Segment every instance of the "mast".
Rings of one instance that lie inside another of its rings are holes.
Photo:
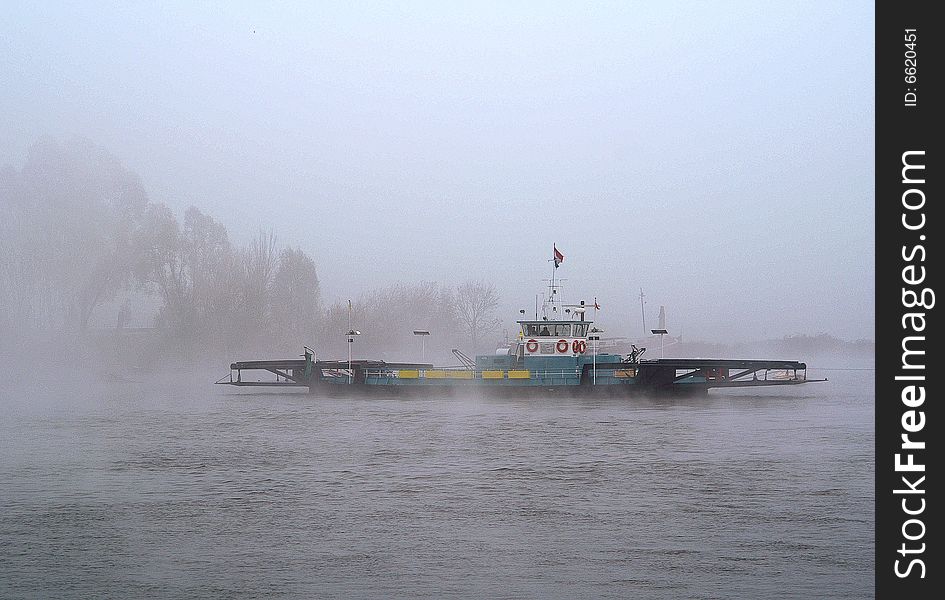
[[[548,280],[549,284],[547,297],[542,304],[542,316],[547,320],[556,320],[557,312],[557,307],[559,303],[557,294],[561,285],[561,281],[567,281],[567,279],[555,279],[553,274],[552,279]],[[549,314],[549,304],[551,309]]]
[[[551,296],[553,296],[555,288],[555,273],[558,267],[558,266],[553,253],[552,266],[551,289],[550,293],[550,298],[553,302],[553,298]],[[552,248],[557,248],[554,244]]]
[[[643,334],[645,338],[647,336],[647,332],[645,320],[644,296],[642,287],[640,289],[640,294],[641,310],[643,325]]]
[[[553,257],[550,261],[552,264],[552,277],[548,280],[549,284],[549,290],[548,295],[542,304],[542,316],[544,320],[556,320],[558,303],[557,298],[558,289],[561,281],[566,281],[566,279],[557,279],[555,271],[564,259],[563,254],[557,249],[556,245],[553,245]],[[548,309],[549,303],[551,306],[550,317]],[[536,320],[537,318],[537,298],[536,300]]]

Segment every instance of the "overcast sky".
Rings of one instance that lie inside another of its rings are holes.
[[[549,275],[553,242],[563,253],[567,300],[599,298],[601,324],[615,332],[640,332],[639,288],[646,292],[652,327],[661,304],[666,305],[670,330],[692,339],[740,340],[825,331],[848,339],[873,338],[874,22],[871,2],[747,2],[485,3],[338,4],[29,2],[5,3],[0,19],[0,164],[22,165],[29,146],[44,134],[62,140],[77,134],[103,146],[140,175],[152,200],[165,202],[179,213],[194,204],[224,223],[236,242],[271,226],[283,244],[299,245],[316,259],[326,299],[339,300],[392,282],[492,280],[503,296],[502,317],[514,320],[518,307],[533,310],[535,294]]]

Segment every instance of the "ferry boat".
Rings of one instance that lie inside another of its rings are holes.
[[[585,394],[628,395],[635,393],[705,394],[710,388],[793,385],[814,381],[806,377],[806,363],[793,360],[641,358],[645,350],[634,345],[626,355],[602,351],[601,332],[587,316],[587,309],[597,307],[596,298],[593,305],[565,305],[558,301],[559,286],[553,273],[541,315],[533,319],[518,319],[519,332],[515,339],[494,354],[469,357],[457,350],[453,351],[463,364],[458,367],[440,367],[426,363],[393,363],[376,360],[351,360],[350,354],[351,341],[359,332],[348,329],[349,360],[318,360],[314,351],[306,346],[303,359],[268,361],[241,361],[230,364],[230,374],[215,383],[237,386],[304,387],[317,394],[362,393],[373,391],[393,392],[446,393],[463,389],[492,393]],[[247,373],[265,372],[269,379],[251,380],[243,376]],[[556,270],[563,258],[555,246],[554,260]],[[570,318],[557,319],[563,313]]]

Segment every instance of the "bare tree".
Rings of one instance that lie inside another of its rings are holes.
[[[258,234],[243,253],[244,270],[242,296],[242,309],[245,314],[245,322],[253,327],[256,333],[264,331],[271,320],[270,293],[279,259],[276,249],[276,237],[271,229],[267,232],[260,230]]]
[[[156,292],[162,300],[161,317],[172,329],[183,332],[189,319],[186,314],[192,295],[192,283],[187,274],[186,269],[179,224],[170,209],[165,204],[149,204],[145,216],[142,227],[138,230],[135,243],[137,258],[136,270],[138,279],[147,287]]]
[[[371,291],[354,302],[352,308],[352,326],[363,333],[357,339],[355,349],[356,354],[391,360],[416,360],[420,358],[418,341],[412,331],[419,329],[429,330],[431,335],[426,341],[426,359],[451,357],[449,350],[461,341],[457,335],[458,327],[452,305],[452,295],[449,289],[434,282],[422,282],[415,284],[399,284]],[[339,355],[346,351],[343,333],[347,328],[347,301],[330,305],[326,309],[319,328],[319,349],[329,355]]]
[[[282,251],[279,260],[278,267],[273,278],[271,299],[273,322],[281,340],[288,345],[311,344],[315,342],[314,338],[321,310],[321,298],[320,285],[314,261],[300,249],[289,248]]]
[[[473,348],[476,349],[484,335],[495,332],[499,328],[500,321],[495,315],[495,311],[498,306],[498,296],[494,284],[481,281],[469,281],[457,287],[453,303],[460,326],[468,338]]]

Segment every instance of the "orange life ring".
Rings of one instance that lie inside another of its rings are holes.
[[[556,343],[556,348],[559,353],[567,353],[569,346],[567,340],[561,339]]]
[[[537,352],[539,345],[537,341],[531,338],[526,344],[526,350],[531,353]]]
[[[574,353],[579,354],[583,354],[586,350],[586,342],[582,340],[574,340],[572,344],[572,349]]]

